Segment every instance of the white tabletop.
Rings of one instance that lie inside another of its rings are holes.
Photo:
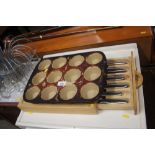
[[[45,113],[41,113],[23,112],[22,110],[16,122],[16,125],[22,128],[146,128],[146,121],[144,103],[143,90],[141,86],[137,91],[137,96],[140,103],[139,111],[139,115],[134,115],[133,111],[131,110],[100,110],[98,114],[96,115],[90,115],[68,114],[63,114]],[[136,60],[136,66],[138,71],[140,72],[140,64],[138,51],[137,46],[134,42],[133,44],[129,44],[112,46],[95,48],[81,50],[69,52],[65,52],[66,55],[71,54],[85,52],[97,50],[104,52],[107,58],[116,58],[126,57],[131,55],[132,51]],[[45,56],[45,57],[58,56],[62,55],[62,53],[58,53],[60,54],[54,54]]]

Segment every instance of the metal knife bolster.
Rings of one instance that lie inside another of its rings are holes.
[[[108,84],[103,87],[105,88],[128,88],[130,86],[127,84],[119,84],[111,83],[113,84]]]
[[[108,61],[107,64],[110,65],[123,65],[128,64],[128,62],[122,61],[112,62],[114,61]]]
[[[113,73],[123,73],[127,72],[127,70],[122,68],[113,68],[109,67],[111,68],[107,68],[107,72],[108,74]]]
[[[99,99],[98,103],[107,104],[127,104],[128,102],[128,100],[124,99]]]
[[[106,96],[122,96],[124,94],[121,92],[104,92],[101,96],[105,97]]]
[[[107,76],[106,79],[109,80],[113,80],[117,81],[121,80],[125,80],[125,77],[123,76],[119,76],[121,75],[117,76],[116,75],[114,76]]]

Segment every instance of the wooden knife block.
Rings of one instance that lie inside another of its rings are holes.
[[[127,70],[127,72],[122,74],[127,78],[125,80],[121,81],[118,82],[121,83],[125,83],[129,84],[129,87],[124,89],[125,88],[113,89],[112,87],[112,91],[120,91],[124,94],[121,96],[112,96],[109,98],[114,99],[128,99],[129,102],[125,104],[114,103],[114,104],[103,104],[97,103],[81,104],[69,104],[71,103],[65,104],[34,104],[26,102],[22,100],[19,102],[18,107],[20,109],[24,111],[36,112],[43,113],[59,113],[78,114],[97,114],[97,110],[109,110],[107,109],[116,110],[122,109],[125,110],[134,110],[134,113],[137,114],[138,112],[139,107],[137,95],[137,87],[141,85],[143,80],[143,79],[140,73],[137,74],[135,64],[135,60],[132,53],[132,55],[129,57],[118,59],[111,59],[107,61],[111,61],[115,62],[120,61],[125,61],[128,63],[124,65],[119,65],[119,67],[128,69]],[[113,81],[114,84],[114,82],[118,83],[115,81]],[[106,82],[110,83],[109,81]]]
[[[136,71],[135,59],[134,58],[132,53],[131,56],[127,58],[115,59],[111,59],[107,61],[117,62],[120,61],[127,62],[127,64],[119,65],[115,65],[112,67],[120,67],[128,70],[124,73],[121,73],[121,75],[125,76],[126,79],[121,81],[107,81],[107,83],[125,84],[127,84],[130,86],[127,88],[108,88],[107,90],[115,92],[122,92],[122,96],[113,96],[107,97],[105,98],[112,99],[124,99],[128,100],[128,103],[124,104],[119,103],[103,104],[97,104],[97,109],[112,110],[134,110],[135,115],[136,114],[138,113],[139,105],[137,99],[138,101],[137,94],[137,87],[138,87],[142,84],[143,80],[142,75]],[[114,75],[116,75],[115,73]]]

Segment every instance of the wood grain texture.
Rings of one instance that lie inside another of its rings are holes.
[[[104,30],[93,32],[78,34],[61,37],[38,41],[31,43],[27,44],[37,49],[37,52],[40,56],[51,53],[61,52],[80,49],[90,48],[95,47],[112,45],[128,43],[137,43],[139,47],[140,51],[140,57],[142,65],[144,65],[150,63],[151,61],[152,44],[153,36],[152,32],[151,27],[145,26],[123,26],[123,27],[112,29]],[[73,32],[81,30],[85,30],[95,28],[100,28],[98,27],[91,27],[86,26],[82,27],[73,27],[63,30],[58,31],[51,34],[61,34],[65,32]]]
[[[59,113],[76,114],[96,114],[97,112],[96,104],[67,104],[34,104],[23,101],[21,101],[20,103],[19,101],[18,108],[20,109],[27,112],[31,112],[46,113]]]

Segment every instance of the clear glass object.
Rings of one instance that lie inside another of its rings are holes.
[[[28,39],[24,38],[16,38],[11,41],[5,40],[4,49],[2,50],[1,46],[0,49],[0,97],[6,98],[10,97],[13,92],[16,91],[23,91],[26,84],[28,80],[29,76],[29,72],[33,70],[33,63],[32,65],[33,60],[37,58],[38,60],[38,56],[36,54],[36,50],[28,46],[21,43],[21,41],[27,42],[31,42]]]

